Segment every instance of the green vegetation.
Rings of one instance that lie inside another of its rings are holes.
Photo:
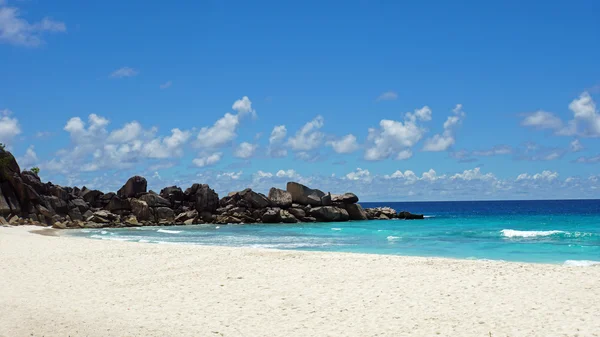
[[[5,144],[4,143],[0,143],[0,148],[1,150],[5,150]]]
[[[39,167],[34,167],[30,169],[30,171],[37,175],[39,175],[40,170]]]

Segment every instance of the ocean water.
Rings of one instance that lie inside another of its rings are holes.
[[[206,225],[109,229],[86,229],[69,231],[69,235],[80,236],[96,239],[129,241],[166,244],[188,244],[234,246],[281,249],[346,252],[469,259],[485,259],[588,266],[600,263],[600,200],[559,200],[553,201],[505,201],[362,203],[363,207],[389,206],[399,211],[404,210],[427,215],[425,220],[382,220],[336,223],[245,225]]]

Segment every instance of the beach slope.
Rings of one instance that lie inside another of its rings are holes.
[[[305,252],[118,242],[33,234],[34,227],[0,228],[0,337],[34,336],[415,336],[600,336],[600,268],[533,264],[335,253]]]

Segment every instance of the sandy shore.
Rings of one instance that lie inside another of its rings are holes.
[[[28,232],[36,227],[0,228],[0,337],[34,336],[356,336],[521,336],[600,336],[600,267],[581,267],[333,253],[320,253],[116,242],[33,234]]]

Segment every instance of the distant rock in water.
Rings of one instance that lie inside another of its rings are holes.
[[[117,192],[105,193],[85,187],[64,187],[42,182],[36,173],[29,171],[20,172],[19,164],[11,153],[0,148],[0,225],[17,225],[32,224],[63,229],[72,228],[128,227],[135,226],[214,223],[222,224],[283,223],[311,222],[320,221],[325,222],[380,219],[423,219],[423,215],[418,215],[403,211],[398,213],[390,208],[378,208],[364,209],[357,203],[359,199],[354,193],[332,194],[294,182],[287,182],[286,190],[271,188],[267,196],[249,188],[236,192],[232,192],[220,199],[217,193],[206,184],[194,184],[184,191],[178,186],[164,187],[159,194],[147,190],[147,180],[140,176],[131,177]]]

